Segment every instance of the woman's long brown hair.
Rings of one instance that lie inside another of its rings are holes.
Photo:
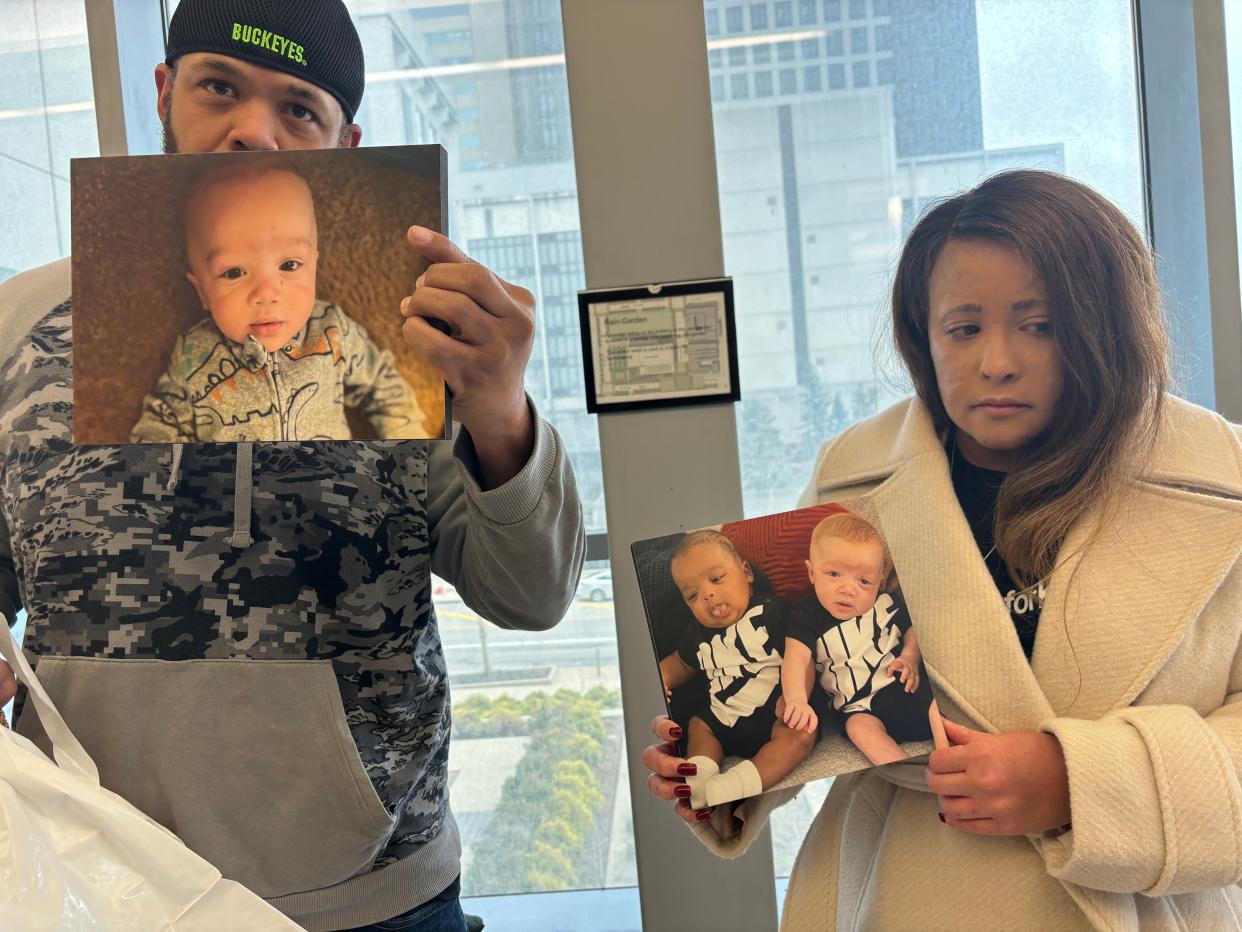
[[[997,501],[993,536],[997,549],[1018,585],[1029,588],[1051,573],[1066,534],[1078,517],[1098,507],[1107,513],[1117,504],[1124,475],[1154,444],[1165,391],[1170,381],[1168,341],[1152,253],[1137,230],[1112,203],[1082,183],[1050,171],[1018,170],[994,175],[971,190],[938,203],[919,220],[908,237],[898,265],[892,295],[892,323],[897,347],[919,396],[942,433],[954,430],[939,393],[929,345],[929,280],[940,252],[949,240],[990,242],[1010,248],[1028,264],[1045,286],[1052,309],[1052,331],[1064,366],[1064,387],[1051,428],[1034,441],[1023,462],[1004,479]]]

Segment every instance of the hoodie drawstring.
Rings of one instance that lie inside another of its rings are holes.
[[[183,450],[183,444],[173,444],[172,449],[169,476],[166,485],[166,491],[172,493],[174,490],[179,477],[179,473]]]
[[[234,525],[231,543],[234,548],[243,549],[251,545],[250,523],[252,503],[253,478],[252,469],[252,443],[238,443],[236,447],[235,489],[234,502]]]

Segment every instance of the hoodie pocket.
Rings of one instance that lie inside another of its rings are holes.
[[[368,871],[395,824],[367,776],[345,720],[339,691],[330,661],[162,660],[43,656],[36,672],[69,726],[99,766],[101,782],[178,835],[187,845],[225,875],[267,898],[331,886]],[[18,730],[48,751],[47,738],[33,714],[23,714]]]

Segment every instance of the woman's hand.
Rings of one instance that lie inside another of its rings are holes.
[[[696,767],[677,755],[677,748],[674,742],[682,737],[682,729],[665,715],[655,717],[651,729],[663,743],[648,746],[643,752],[642,758],[644,765],[653,772],[648,778],[648,789],[660,799],[675,800],[675,811],[688,824],[710,819],[712,810],[708,808],[696,811],[690,808],[689,799],[692,790],[684,781],[685,776],[695,776]]]
[[[1010,835],[1033,834],[1061,827],[1070,822],[1070,803],[1066,765],[1059,742],[1053,735],[1029,732],[1006,732],[994,735],[971,730],[941,716],[952,747],[932,752],[925,774],[927,785],[938,797],[942,819],[947,825],[970,833],[986,835]]]
[[[917,691],[919,683],[918,663],[909,660],[903,656],[899,655],[890,664],[886,672],[890,676],[897,677],[906,692],[911,694]]]

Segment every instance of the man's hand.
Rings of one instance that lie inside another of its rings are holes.
[[[932,752],[924,774],[928,787],[937,794],[944,823],[973,834],[996,835],[1035,834],[1071,823],[1068,779],[1064,757],[1058,740],[1050,734],[1028,732],[980,733],[941,717],[952,747]]]
[[[807,701],[792,700],[784,704],[784,709],[778,714],[785,725],[792,729],[804,731],[813,735],[818,725],[818,718]]]
[[[906,693],[916,693],[919,683],[918,664],[910,662],[906,657],[898,655],[886,670],[888,675],[896,677],[903,686]]]
[[[472,260],[444,236],[416,225],[407,232],[408,243],[432,263],[415,284],[414,293],[402,300],[403,335],[420,358],[441,372],[452,394],[453,417],[468,431],[474,445],[484,486],[493,489],[514,476],[528,460],[534,441],[534,422],[525,396],[524,373],[532,348],[534,329],[534,298],[528,290],[506,282]],[[428,322],[431,317],[448,324],[447,335]]]

